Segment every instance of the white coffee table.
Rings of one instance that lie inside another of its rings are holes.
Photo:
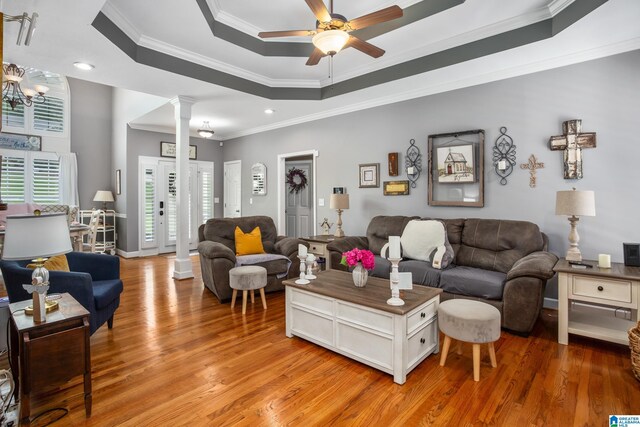
[[[290,338],[294,335],[392,375],[396,383],[403,384],[406,380],[406,375],[428,356],[439,351],[439,336],[437,322],[437,311],[441,289],[415,285],[413,290],[403,292],[404,306],[390,306],[385,303],[390,296],[389,280],[370,277],[365,288],[355,288],[350,273],[332,270],[320,273],[309,285],[296,285],[293,279],[282,282],[286,285],[286,335]]]

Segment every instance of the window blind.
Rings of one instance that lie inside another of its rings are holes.
[[[212,170],[206,169],[202,169],[200,176],[201,181],[199,186],[201,193],[201,223],[205,223],[208,219],[213,218],[213,175]]]
[[[33,189],[32,199],[34,203],[43,204],[56,204],[60,203],[60,164],[59,160],[40,159],[33,159],[33,173],[32,177]]]
[[[156,204],[155,191],[156,178],[154,169],[149,168],[144,170],[144,228],[145,226],[144,236],[145,242],[154,242],[156,239],[156,223],[155,208]]]
[[[60,133],[64,132],[64,102],[62,99],[47,95],[45,103],[41,104],[34,104],[34,117],[33,128],[36,130]]]
[[[4,101],[2,103],[2,127],[14,127],[24,129],[25,127],[25,120],[24,107],[22,104],[18,104],[14,111],[11,107],[8,102]]]
[[[1,184],[0,188],[2,200],[7,203],[25,203],[25,159],[20,157],[15,157],[3,156],[2,159]]]

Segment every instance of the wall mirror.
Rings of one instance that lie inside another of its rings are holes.
[[[251,166],[252,188],[252,195],[266,195],[267,192],[266,187],[266,166],[261,163],[257,163]]]

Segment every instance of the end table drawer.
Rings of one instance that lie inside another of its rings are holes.
[[[436,304],[433,300],[419,308],[417,311],[407,317],[407,332],[410,333],[432,319],[436,313]]]
[[[574,276],[571,292],[573,296],[578,297],[582,296],[610,301],[616,301],[626,303],[632,303],[632,285],[631,281],[604,279],[594,277],[578,276]]]
[[[317,243],[310,242],[309,252],[313,253],[313,254],[318,256],[325,257],[326,255],[326,245]]]

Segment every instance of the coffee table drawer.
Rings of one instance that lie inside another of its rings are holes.
[[[628,303],[632,303],[632,281],[605,279],[601,279],[596,277],[578,276],[574,276],[571,291],[573,299],[578,299],[582,296],[591,298]]]
[[[428,323],[408,338],[408,365],[410,368],[419,361],[426,355],[431,353],[435,345],[437,345],[437,338],[436,317],[432,317]]]
[[[393,333],[393,318],[391,314],[376,312],[370,309],[339,301],[338,302],[337,318],[341,320],[345,320],[362,326],[368,329],[373,329],[384,333],[391,334]]]
[[[308,308],[308,309],[329,315],[333,315],[333,299],[316,294],[295,289],[292,289],[291,300],[294,305]]]
[[[413,313],[407,317],[407,332],[412,333],[416,329],[420,327],[424,324],[428,322],[435,316],[436,312],[436,300],[431,300],[419,308]]]

